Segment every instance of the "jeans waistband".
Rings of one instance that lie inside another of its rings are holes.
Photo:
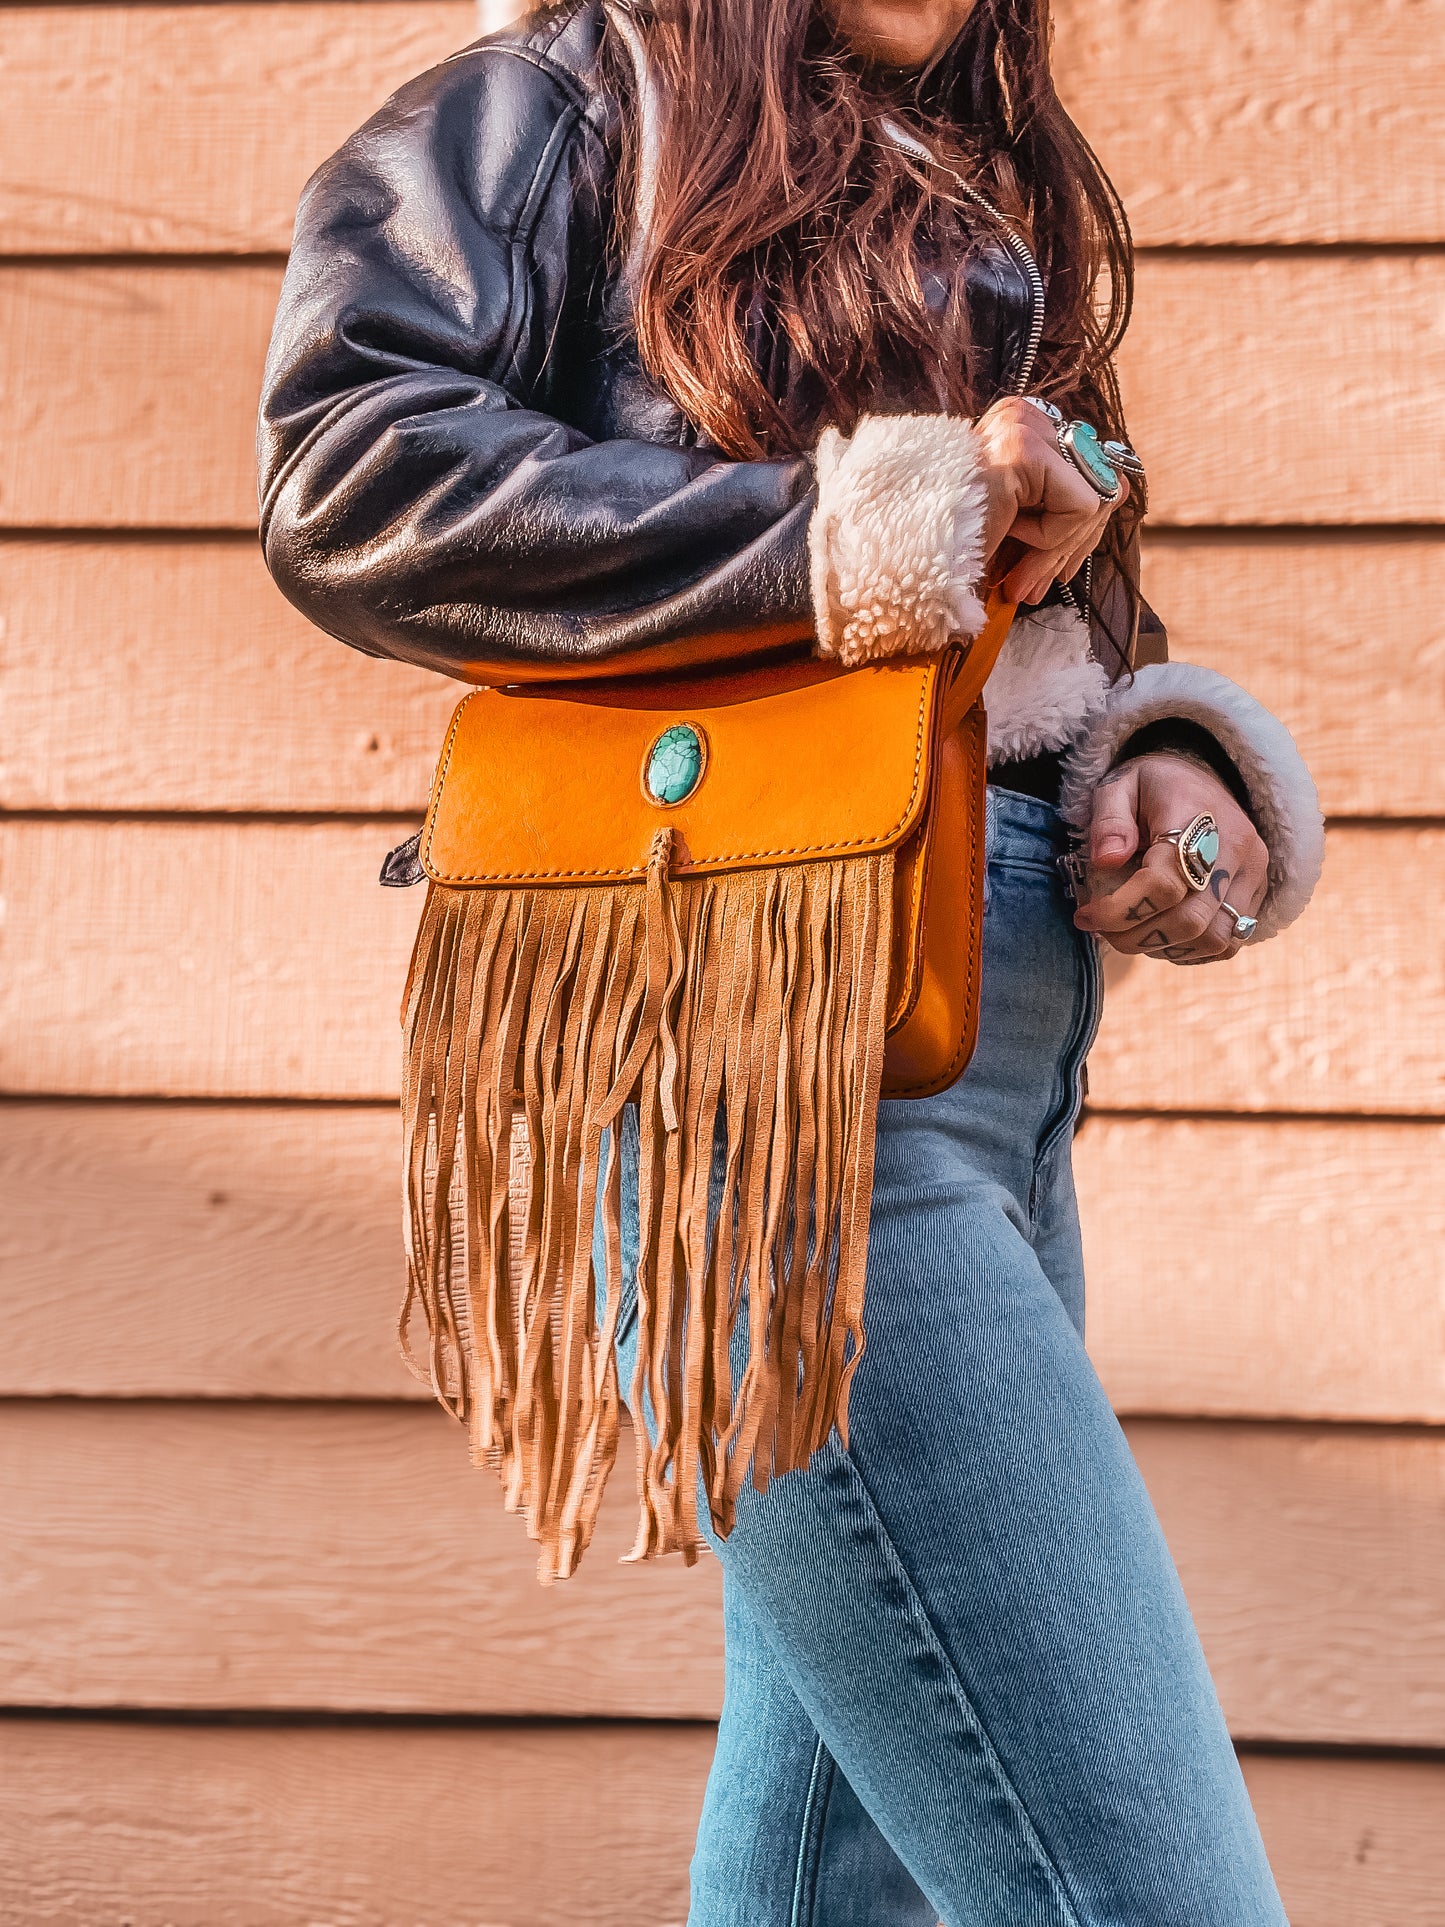
[[[990,860],[1006,859],[1051,866],[1069,847],[1068,831],[1057,807],[1031,796],[1001,788],[990,782],[987,791],[987,849]]]

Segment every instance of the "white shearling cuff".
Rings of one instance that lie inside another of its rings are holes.
[[[1088,628],[1076,610],[1060,605],[1021,612],[1015,619],[983,692],[988,722],[988,759],[990,764],[1064,748],[1105,705],[1109,687],[1107,673],[1091,652]]]
[[[1253,943],[1277,934],[1302,914],[1318,882],[1324,859],[1324,828],[1315,784],[1287,727],[1233,681],[1214,671],[1181,661],[1145,666],[1110,691],[1105,706],[1064,760],[1061,812],[1075,832],[1087,832],[1095,789],[1113,766],[1129,738],[1148,724],[1165,720],[1189,720],[1208,730],[1236,767],[1248,793],[1254,821],[1269,850],[1268,882]]]
[[[818,653],[852,666],[901,654],[939,651],[954,637],[973,637],[984,627],[985,613],[980,597],[987,496],[980,446],[969,422],[939,415],[866,416],[849,439],[830,427],[821,437],[816,458],[818,502],[807,533]]]

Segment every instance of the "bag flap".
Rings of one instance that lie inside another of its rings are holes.
[[[438,767],[419,855],[429,877],[442,884],[504,886],[603,883],[644,877],[654,834],[665,825],[677,832],[675,866],[710,873],[863,854],[893,848],[914,829],[926,801],[936,734],[935,696],[957,665],[952,651],[947,658],[911,659],[848,671],[810,661],[701,679],[474,690],[457,706]],[[646,785],[649,765],[687,783],[697,745],[702,771],[681,801],[655,802]],[[682,724],[682,763],[652,762],[662,736]]]

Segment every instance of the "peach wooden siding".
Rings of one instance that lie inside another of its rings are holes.
[[[250,436],[257,377],[297,193],[313,165],[397,83],[471,36],[470,0],[223,4],[0,6],[0,806],[5,915],[0,993],[0,1543],[0,1924],[126,1919],[139,1927],[678,1922],[720,1683],[716,1571],[622,1570],[600,1548],[572,1586],[539,1592],[525,1540],[396,1359],[395,1010],[416,900],[375,888],[380,854],[415,822],[452,690],[432,677],[356,657],[306,628],[270,587],[255,552]],[[1092,1274],[1091,1345],[1175,1546],[1296,1927],[1435,1927],[1445,1878],[1445,1539],[1445,1077],[1445,640],[1439,588],[1445,551],[1445,138],[1438,64],[1445,0],[1055,0],[1061,84],[1128,200],[1144,252],[1124,376],[1157,503],[1146,567],[1180,654],[1238,674],[1290,720],[1315,765],[1332,823],[1327,881],[1308,925],[1227,973],[1116,972],[1078,1159]],[[1169,1182],[1187,1164],[1217,1202],[1200,1213]],[[623,1480],[606,1531],[625,1541]]]

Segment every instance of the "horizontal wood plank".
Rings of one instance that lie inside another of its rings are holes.
[[[399,1046],[396,1014],[422,893],[378,888],[376,868],[406,822],[131,821],[43,818],[0,823],[9,920],[7,969],[0,979],[0,1089],[23,1094],[390,1097],[397,1091]],[[1345,828],[1333,834],[1323,883],[1304,923],[1225,968],[1192,972],[1137,960],[1115,979],[1091,1069],[1094,1103],[1105,1109],[1289,1111],[1440,1115],[1445,1109],[1445,963],[1435,936],[1445,917],[1445,830]]]
[[[478,36],[477,11],[471,0],[376,0],[376,4],[258,4],[0,7],[0,45],[10,106],[0,138],[0,252],[30,254],[285,252],[299,196],[312,171],[404,81],[432,66]]]
[[[1086,1249],[1089,1349],[1118,1411],[1445,1423],[1445,1302],[1439,1255],[1445,1247],[1445,1201],[1438,1178],[1445,1165],[1445,1127],[1423,1124],[1122,1118],[1090,1116],[1076,1143],[1075,1162]],[[1200,1238],[1199,1195],[1210,1198],[1207,1237]]]
[[[495,1475],[470,1463],[465,1431],[437,1407],[18,1402],[0,1406],[5,1562],[0,1578],[0,1702],[9,1705],[239,1707],[661,1718],[716,1716],[721,1694],[719,1575],[715,1563],[624,1565],[637,1520],[629,1437],[593,1543],[575,1580],[543,1589],[522,1520],[504,1512]]]
[[[273,265],[0,267],[0,329],[11,348],[0,366],[0,402],[12,427],[0,448],[0,526],[255,527],[257,518],[253,441],[256,406],[281,275]]]
[[[14,6],[0,10],[0,46],[12,110],[0,135],[0,252],[260,252],[287,247],[297,195],[313,168],[400,83],[475,37],[478,15],[468,0],[383,3],[370,5]],[[1365,9],[1364,0],[1335,0],[1304,13],[1260,0],[1213,0],[1186,10],[1166,0],[1067,0],[1056,8],[1055,68],[1063,96],[1113,174],[1141,244],[1438,240],[1445,232],[1441,131],[1430,51],[1445,30],[1440,0]]]
[[[1127,960],[1112,974],[1100,1038],[1090,1059],[1091,1099],[1100,1109],[1351,1112],[1438,1115],[1445,1109],[1445,1061],[1435,1041],[1445,1020],[1445,960],[1434,937],[1445,917],[1445,831],[1372,829],[1338,828],[1329,839],[1324,877],[1305,917],[1293,930],[1220,968],[1182,971],[1150,960]]]
[[[1055,73],[1064,101],[1091,140],[1124,200],[1136,238],[1144,244],[1345,242],[1355,240],[1438,240],[1445,232],[1445,185],[1434,47],[1445,33],[1445,9],[1435,0],[1369,6],[1366,0],[1328,0],[1306,7],[1272,5],[1269,0],[1205,0],[1187,7],[1168,0],[1055,0]]]
[[[1439,1747],[1445,1737],[1445,1439],[1437,1433],[1150,1420],[1130,1420],[1125,1428],[1167,1536],[1235,1738],[1350,1743],[1372,1733],[1378,1742]]]
[[[1445,735],[1445,611],[1437,589],[1445,564],[1445,546],[1429,535],[1372,538],[1339,530],[1308,534],[1214,535],[1161,531],[1145,537],[1144,590],[1167,624],[1172,656],[1219,669],[1248,689],[1289,725],[1315,778],[1327,817],[1445,815],[1445,776],[1437,747]]]
[[[394,1106],[0,1104],[0,1313],[8,1337],[0,1352],[0,1396],[50,1396],[432,1400],[431,1389],[413,1377],[402,1360],[394,1329],[403,1287],[400,1121]]]
[[[274,588],[256,546],[238,537],[193,540],[14,536],[0,541],[0,613],[7,643],[0,659],[0,707],[6,719],[0,805],[17,810],[421,811],[457,683],[404,665],[379,662],[346,649],[308,624]],[[1445,567],[1445,542],[1432,536],[1380,538],[1334,531],[1311,535],[1154,535],[1146,545],[1146,591],[1169,625],[1175,656],[1221,668],[1253,691],[1295,731],[1331,817],[1445,814],[1445,615],[1436,586]],[[1389,601],[1387,621],[1364,618],[1360,583],[1377,583]]]
[[[1134,318],[1119,359],[1131,435],[1150,470],[1150,511],[1157,522],[1181,525],[1427,523],[1445,519],[1445,447],[1425,434],[1420,416],[1445,402],[1445,331],[1438,322],[1445,295],[1445,255],[1265,256],[1250,258],[1161,257],[1140,262]],[[1379,458],[1399,465],[1388,481],[1372,472]]]
[[[306,622],[273,585],[254,540],[151,541],[14,538],[0,542],[0,613],[7,643],[0,664],[0,700],[6,720],[0,796],[12,810],[423,811],[433,767],[460,684],[402,664],[376,660],[344,647]]]
[[[401,1285],[399,1124],[389,1108],[12,1103],[0,1107],[0,1288],[6,1344],[0,1351],[0,1395],[199,1398],[430,1399],[401,1363],[393,1332]],[[1445,1154],[1445,1128],[1436,1125],[1095,1118],[1083,1129],[1075,1153],[1089,1267],[1089,1350],[1120,1412],[1445,1423],[1445,1309],[1438,1275],[1445,1214],[1437,1179]],[[1220,1204],[1208,1240],[1199,1240],[1194,1198],[1174,1181],[1182,1170]]]
[[[1438,1820],[1445,1803],[1445,1765],[1429,1761],[1286,1757],[1246,1753],[1241,1764],[1292,1927],[1434,1927],[1445,1877],[1445,1832]]]
[[[469,1466],[463,1433],[440,1413],[397,1406],[265,1406],[21,1401],[0,1407],[0,1509],[7,1555],[0,1573],[0,1689],[10,1705],[304,1708],[708,1717],[717,1713],[720,1688],[717,1566],[619,1567],[634,1500],[625,1468],[609,1488],[606,1526],[575,1580],[543,1592],[519,1521],[502,1513],[492,1477]],[[1240,1739],[1438,1745],[1445,1740],[1445,1620],[1440,1613],[1445,1440],[1431,1433],[1133,1420],[1128,1433],[1171,1543],[1233,1730]]]
[[[0,858],[9,895],[6,972],[0,982],[0,1088],[31,1091],[148,1092],[171,1095],[393,1096],[399,1087],[399,1001],[424,892],[381,888],[376,880],[384,854],[412,825],[393,818],[358,823],[134,822],[55,818],[0,824]]]
[[[451,1730],[392,1728],[238,1728],[26,1721],[0,1727],[7,1768],[0,1797],[0,1921],[6,1927],[121,1920],[133,1927],[410,1927],[422,1922],[462,1927],[679,1927],[687,1911],[688,1862],[713,1743],[712,1727],[668,1724]]]
[[[1445,406],[1445,334],[1437,323],[1445,288],[1445,254],[1153,256],[1140,264],[1136,318],[1121,362],[1132,432],[1150,468],[1155,521],[1189,525],[1430,523],[1445,520],[1445,454],[1433,425]],[[0,367],[0,399],[13,430],[0,445],[0,527],[252,527],[257,519],[252,449],[256,400],[280,273],[264,264],[0,267],[0,324],[12,350]]]
[[[181,1726],[100,1721],[22,1721],[3,1729],[9,1772],[0,1801],[0,1923],[14,1927],[124,1918],[133,1927],[390,1927],[402,1921],[474,1921],[483,1895],[487,1922],[549,1927],[677,1927],[687,1908],[687,1865],[712,1747],[712,1728],[702,1725],[441,1729]],[[1243,1768],[1293,1927],[1436,1927],[1445,1862],[1437,1811],[1445,1797],[1445,1768],[1433,1763],[1245,1754]]]

